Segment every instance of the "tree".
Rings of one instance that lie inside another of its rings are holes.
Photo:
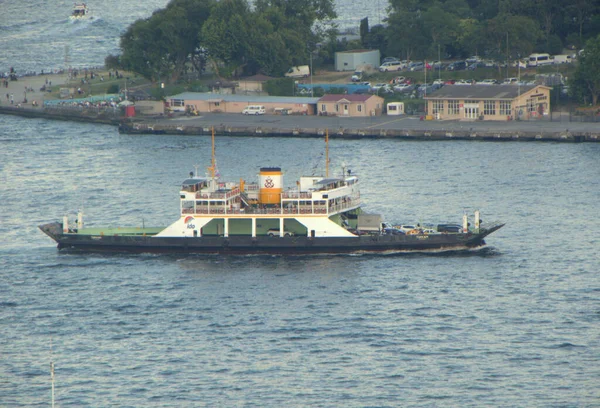
[[[369,26],[368,17],[364,18],[360,20],[360,25],[359,29],[361,41],[362,42],[363,46],[367,47],[367,37],[369,33]]]
[[[506,56],[507,38],[508,35],[509,50],[513,58],[519,55],[529,55],[533,50],[541,34],[536,21],[524,16],[515,16],[504,14],[500,14],[487,22],[485,30],[485,37],[487,41],[486,48],[492,55],[499,59]]]
[[[125,33],[121,36],[120,43],[121,52],[120,63],[123,68],[133,71],[154,82],[158,80],[170,78],[176,80],[185,72],[187,63],[192,62],[196,67],[200,67],[204,53],[197,35],[209,14],[214,0],[172,0],[166,8],[154,12],[150,18],[139,20],[129,26]]]
[[[251,37],[249,25],[254,19],[249,8],[248,3],[244,0],[224,0],[216,3],[212,9],[211,14],[202,28],[201,35],[204,44],[210,52],[210,56],[213,60],[215,68],[219,68],[215,61],[220,60],[225,64],[226,75],[233,75],[242,70],[250,57],[250,39]]]
[[[598,104],[598,98],[600,95],[600,34],[598,36],[587,41],[585,45],[584,50],[578,58],[579,59],[577,67],[574,73],[569,80],[570,90],[573,95],[577,96],[583,101],[591,99],[594,106]]]

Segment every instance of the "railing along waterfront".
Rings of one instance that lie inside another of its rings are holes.
[[[196,208],[186,208],[182,209],[182,214],[220,215],[275,215],[279,214],[290,215],[320,215],[342,211],[358,207],[360,204],[360,198],[348,199],[344,202],[339,204],[330,206],[320,205],[310,206],[312,205],[300,205],[302,206],[293,205],[262,208],[248,207],[242,209],[238,208],[219,206],[196,206]]]

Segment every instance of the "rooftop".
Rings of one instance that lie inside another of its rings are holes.
[[[521,85],[511,84],[509,85],[446,85],[426,96],[425,99],[472,99],[476,100],[485,99],[514,99],[523,94],[537,88],[548,88],[541,85]]]
[[[209,101],[230,102],[253,103],[285,103],[308,104],[316,104],[320,99],[316,97],[287,97],[251,95],[223,94],[215,93],[184,92],[179,94],[169,96],[165,99],[190,100]]]
[[[368,100],[373,97],[384,99],[375,95],[363,94],[326,94],[317,101],[320,102],[337,102],[341,100],[345,100],[349,102],[364,102]]]

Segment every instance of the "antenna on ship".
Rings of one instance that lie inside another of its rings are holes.
[[[214,127],[212,127],[212,135],[211,140],[212,138],[211,159],[211,165],[208,169],[210,173],[211,178],[214,182],[215,177],[217,173],[217,169],[215,151],[215,136]]]
[[[325,159],[326,171],[326,178],[329,178],[329,138],[328,129],[326,129],[326,140],[325,138],[326,144],[326,155]]]

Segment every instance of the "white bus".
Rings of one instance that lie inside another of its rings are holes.
[[[528,67],[534,67],[553,64],[554,61],[551,59],[549,54],[545,53],[534,53],[529,56],[528,64]]]

